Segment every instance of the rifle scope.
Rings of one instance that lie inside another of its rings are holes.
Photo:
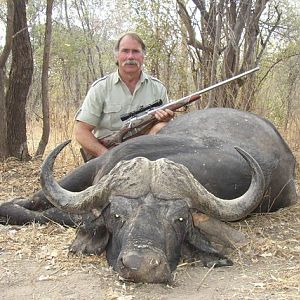
[[[144,112],[148,110],[150,110],[155,107],[161,106],[163,103],[161,99],[154,101],[153,103],[145,106],[140,106],[137,110],[127,113],[121,115],[120,117],[122,121],[128,120],[130,118],[134,117],[140,113]]]

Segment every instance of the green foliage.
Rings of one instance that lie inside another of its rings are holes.
[[[257,96],[256,103],[257,110],[264,114],[278,126],[285,129],[298,123],[300,114],[300,104],[299,95],[300,87],[299,85],[300,79],[300,14],[299,3],[296,7],[296,2],[292,3],[288,1],[281,1],[280,9],[282,13],[282,17],[280,27],[271,41],[263,57],[261,65],[261,72],[264,76],[259,86],[259,92]]]
[[[59,107],[60,112],[63,110],[68,111],[70,106],[73,111],[79,106],[92,82],[105,74],[110,72],[115,68],[112,49],[114,41],[118,31],[122,29],[116,30],[118,26],[122,24],[115,14],[104,14],[108,10],[116,10],[115,3],[105,4],[98,1],[68,1],[67,11],[65,11],[64,1],[57,1],[56,6],[53,11],[53,26],[51,50],[50,74],[50,101],[51,107]],[[34,111],[35,115],[39,115],[40,107],[40,73],[43,57],[43,48],[45,13],[45,8],[44,1],[38,0],[34,0],[28,7],[28,17],[30,21],[32,47],[34,52],[35,66],[35,76],[31,95],[28,104],[28,110]]]

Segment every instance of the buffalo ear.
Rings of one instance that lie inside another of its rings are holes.
[[[233,264],[231,260],[227,258],[215,248],[213,246],[209,240],[198,228],[194,227],[192,221],[186,237],[187,246],[186,244],[186,249],[188,249],[189,255],[192,259],[201,260],[204,266],[211,267],[231,266]]]
[[[192,215],[193,225],[198,228],[209,240],[217,243],[221,245],[226,248],[230,248],[234,249],[244,246],[247,242],[245,235],[241,232],[233,228],[229,225],[224,222],[202,213],[195,211],[191,211]]]
[[[108,243],[109,238],[109,234],[107,230],[105,225],[103,216],[101,214],[99,217],[93,220],[86,220],[84,224],[81,225],[78,229],[76,237],[69,249],[71,253],[80,254],[95,255],[99,255],[105,250]]]

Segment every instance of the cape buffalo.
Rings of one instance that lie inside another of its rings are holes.
[[[50,218],[62,223],[83,222],[71,247],[71,251],[92,254],[101,254],[105,249],[108,262],[124,278],[135,281],[152,282],[168,282],[182,255],[201,258],[205,265],[212,266],[230,265],[232,263],[211,245],[211,236],[219,238],[225,243],[235,239],[234,235],[221,221],[232,221],[239,220],[254,212],[269,212],[295,203],[297,198],[294,177],[295,159],[288,146],[273,125],[268,121],[254,114],[226,108],[213,108],[186,114],[174,119],[155,136],[143,136],[132,139],[117,146],[101,157],[92,160],[76,169],[57,183],[52,176],[53,161],[67,143],[63,143],[53,150],[43,163],[41,177],[43,190],[37,193],[29,200],[16,200],[0,205],[0,214],[5,222],[20,224],[32,221],[45,222]],[[207,227],[201,225],[206,223],[199,221],[199,217],[212,220]]]

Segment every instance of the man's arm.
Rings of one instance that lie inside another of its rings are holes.
[[[100,143],[98,139],[93,135],[92,131],[95,127],[91,125],[81,121],[77,121],[75,122],[74,131],[74,135],[77,141],[84,149],[86,151],[90,154],[95,157],[97,157],[104,154],[104,153],[108,151],[108,149]]]

